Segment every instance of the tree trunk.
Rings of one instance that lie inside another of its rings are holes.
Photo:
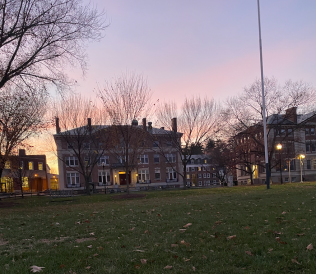
[[[87,195],[91,195],[90,188],[89,180],[89,176],[85,176],[85,181],[86,189],[86,193]]]
[[[126,167],[126,180],[127,190],[127,194],[130,194],[129,181],[129,173],[127,165]]]
[[[253,173],[250,173],[251,185],[253,185]]]

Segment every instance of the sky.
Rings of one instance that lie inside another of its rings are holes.
[[[99,42],[93,42],[87,45],[86,51],[88,58],[88,70],[83,78],[79,70],[70,70],[68,74],[78,81],[76,91],[91,96],[97,87],[102,87],[105,81],[116,77],[127,71],[143,75],[147,79],[154,100],[167,101],[171,100],[181,103],[184,97],[198,94],[222,101],[241,92],[243,88],[260,78],[260,64],[257,1],[252,0],[127,0],[93,0],[88,1],[100,10],[104,10],[109,25],[104,32],[104,38]],[[316,52],[316,0],[260,0],[264,75],[270,77],[274,77],[282,83],[288,79],[301,80],[316,86]]]
[[[79,83],[75,89],[77,93],[82,93],[92,98],[96,89],[108,81],[126,72],[132,72],[143,75],[147,79],[148,85],[153,93],[153,101],[174,101],[181,104],[186,96],[201,95],[223,102],[229,97],[236,95],[260,77],[260,65],[257,0],[110,0],[82,0],[105,12],[108,25],[100,42],[91,42],[86,47],[88,70],[83,78],[79,69],[69,69],[67,73]],[[316,0],[260,0],[264,72],[265,76],[274,77],[282,83],[288,79],[304,81],[316,87]],[[57,166],[52,161],[50,166]]]

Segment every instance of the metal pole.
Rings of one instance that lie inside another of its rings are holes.
[[[260,14],[260,7],[259,0],[257,0],[258,12],[258,16],[259,36],[259,40],[260,54],[261,74],[262,94],[262,105],[263,123],[264,137],[265,155],[266,177],[267,189],[270,189],[270,175],[269,166],[268,153],[267,134],[266,116],[265,103],[264,83],[263,71],[263,67],[262,48],[261,33]]]
[[[283,184],[282,171],[283,166],[282,163],[282,158],[281,149],[280,151],[280,170],[281,180],[281,184]]]
[[[302,173],[302,167],[303,165],[302,158],[300,155],[300,164],[301,178],[301,184],[303,182]]]
[[[291,179],[290,168],[291,158],[289,161],[289,181],[291,184]]]

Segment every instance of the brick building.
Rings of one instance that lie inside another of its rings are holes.
[[[105,125],[101,126],[95,126],[91,125],[91,119],[88,118],[88,125],[94,131],[86,141],[85,147],[89,147],[89,151],[94,151],[98,156],[96,164],[91,167],[91,175],[88,181],[96,188],[112,187],[115,185],[125,185],[136,186],[136,184],[149,184],[153,186],[159,186],[172,184],[180,186],[182,183],[180,177],[175,170],[179,169],[181,164],[180,156],[168,138],[172,132],[159,128],[152,127],[152,123],[146,123],[146,119],[143,119],[142,125],[138,125],[138,121],[133,121],[133,124],[123,127],[134,127],[143,138],[140,145],[141,149],[138,150],[137,161],[133,166],[129,172],[129,178],[127,183],[126,169],[124,169],[124,155],[120,155],[118,146],[119,142],[112,144],[114,138],[103,138],[100,134],[104,135],[111,134],[112,126]],[[58,123],[56,123],[57,130],[54,138],[57,146],[57,150],[59,173],[59,189],[73,188],[78,189],[84,189],[85,185],[85,180],[75,146],[70,143],[77,143],[71,141],[71,131],[60,132]],[[97,144],[94,140],[96,137],[99,140],[107,140],[108,143]],[[174,127],[174,133],[181,138],[182,134]],[[88,150],[81,155],[82,159],[87,158]],[[120,136],[116,136],[115,139],[120,139]],[[177,120],[172,120],[175,125]],[[64,137],[68,134],[67,139]]]
[[[5,168],[2,174],[0,188],[0,192],[11,192],[20,191],[20,185],[22,181],[23,191],[31,191],[35,192],[42,191],[48,189],[48,183],[46,159],[46,155],[27,155],[24,149],[19,149],[19,154],[11,156],[5,164]]]
[[[267,118],[269,160],[271,167],[271,180],[276,183],[287,182],[300,182],[301,180],[312,181],[316,181],[316,137],[315,133],[316,121],[316,114],[313,112],[303,115],[297,113],[297,108],[290,108],[283,114],[273,114]],[[258,124],[239,134],[235,137],[237,145],[236,149],[244,152],[239,154],[239,162],[237,161],[237,178],[239,184],[249,184],[251,180],[251,176],[254,183],[265,183],[266,176],[264,167],[263,132],[262,125]]]

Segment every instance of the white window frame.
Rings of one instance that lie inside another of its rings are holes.
[[[202,181],[200,181],[198,182],[199,186],[202,186]]]
[[[160,159],[159,154],[154,154],[154,163],[156,164],[160,163]],[[158,160],[158,161],[155,160],[159,159]]]
[[[173,181],[177,179],[177,175],[175,170],[172,169],[174,168],[168,167],[166,169],[166,180],[169,181]]]
[[[208,174],[207,172],[207,178],[210,178],[211,177],[209,172]]]
[[[172,153],[171,154],[167,154],[165,155],[166,159],[166,162],[171,163],[175,163],[176,161],[176,154]]]
[[[148,164],[149,163],[148,156],[147,154],[143,154],[139,156],[139,163],[144,164]]]
[[[203,173],[203,178],[206,178],[206,173]]]
[[[104,162],[104,165],[109,165],[109,156],[101,156],[98,161],[98,166],[102,166]]]
[[[138,172],[138,181],[142,183],[149,183],[150,178],[149,173],[149,169],[147,168],[145,169],[139,169]]]
[[[79,187],[80,185],[80,177],[79,172],[75,172],[71,171],[73,172],[67,172],[66,175],[67,187]]]
[[[108,170],[98,170],[98,179],[99,185],[110,185],[111,181],[110,171]]]
[[[75,156],[70,156],[65,158],[65,162],[66,166],[73,167],[78,166],[78,158]]]

